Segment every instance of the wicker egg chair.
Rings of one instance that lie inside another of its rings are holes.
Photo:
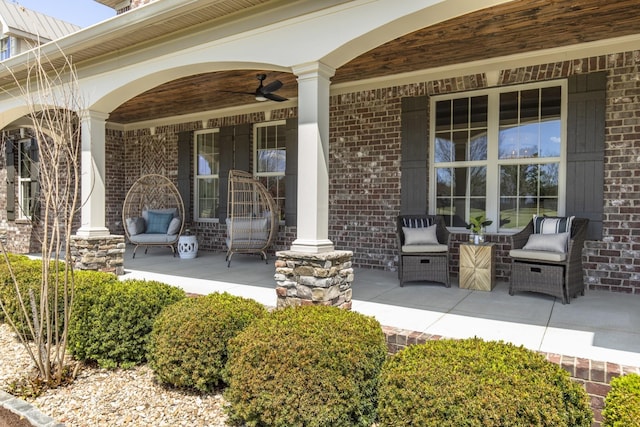
[[[273,243],[277,232],[278,224],[277,208],[272,197],[262,183],[247,172],[238,170],[229,171],[228,188],[227,219],[226,217],[227,233],[226,244],[228,248],[226,259],[229,268],[233,253],[249,253],[260,254],[266,263],[267,259],[266,249]]]
[[[184,227],[185,214],[183,201],[176,187],[167,177],[157,174],[147,174],[137,179],[128,191],[123,204],[122,217],[124,231],[129,242],[135,245],[133,253],[133,259],[139,246],[145,246],[145,255],[149,246],[161,246],[170,248],[175,257],[177,243]]]

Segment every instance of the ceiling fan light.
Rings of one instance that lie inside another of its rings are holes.
[[[261,95],[256,95],[255,98],[256,101],[261,101],[259,102],[267,101],[267,98]]]

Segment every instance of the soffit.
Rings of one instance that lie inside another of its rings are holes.
[[[637,0],[620,0],[613,2],[598,0],[562,0],[551,2],[547,0],[520,0],[455,18],[409,34],[375,48],[339,68],[332,79],[333,84],[354,82],[368,78],[381,77],[479,60],[587,42],[640,33],[640,10],[637,6]],[[126,102],[111,113],[109,121],[123,124],[231,107],[256,102],[251,96],[229,94],[225,91],[253,91],[257,85],[255,74],[264,70],[230,71],[196,75],[163,84]],[[267,82],[279,78],[285,85],[277,93],[288,98],[297,97],[297,84],[294,76],[286,73],[267,72]]]

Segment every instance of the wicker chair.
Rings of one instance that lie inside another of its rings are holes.
[[[176,252],[176,245],[184,227],[185,214],[183,201],[176,187],[167,177],[157,174],[147,174],[137,179],[129,190],[124,201],[122,213],[122,219],[125,233],[128,240],[135,245],[133,259],[139,246],[145,246],[145,255],[149,246],[162,246],[171,248],[174,257]]]
[[[511,276],[509,292],[511,296],[517,291],[529,291],[547,294],[560,298],[563,304],[569,303],[571,298],[579,294],[584,295],[584,283],[582,261],[582,251],[589,219],[581,218],[574,218],[572,224],[566,253],[555,252],[540,250],[529,250],[523,249],[534,230],[533,220],[521,231],[511,237],[511,248],[510,255],[512,262]]]
[[[449,250],[450,234],[445,225],[442,217],[431,215],[399,215],[397,219],[397,237],[399,254],[398,273],[401,287],[405,282],[414,281],[443,282],[446,287],[450,287],[449,272],[449,260],[450,254]],[[437,242],[430,238],[424,240],[414,235],[416,232],[421,234],[426,232],[426,227],[436,225],[435,231]],[[405,233],[404,228],[414,229],[410,234]]]
[[[226,219],[227,233],[226,244],[228,248],[226,259],[229,268],[233,253],[260,253],[262,257],[267,262],[267,249],[273,242],[277,233],[278,225],[278,212],[274,200],[262,183],[253,177],[250,173],[238,170],[229,171],[228,190],[227,217]]]

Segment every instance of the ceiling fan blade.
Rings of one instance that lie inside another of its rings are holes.
[[[272,82],[263,87],[262,87],[260,91],[264,94],[268,94],[276,91],[282,87],[283,83],[278,80],[276,80]]]
[[[223,90],[219,90],[219,92],[230,93],[235,94],[250,95],[254,96],[255,94],[255,92],[249,92],[235,91]]]
[[[270,93],[264,93],[263,96],[268,99],[273,101],[280,102],[288,100],[288,99],[283,97],[276,94]]]

